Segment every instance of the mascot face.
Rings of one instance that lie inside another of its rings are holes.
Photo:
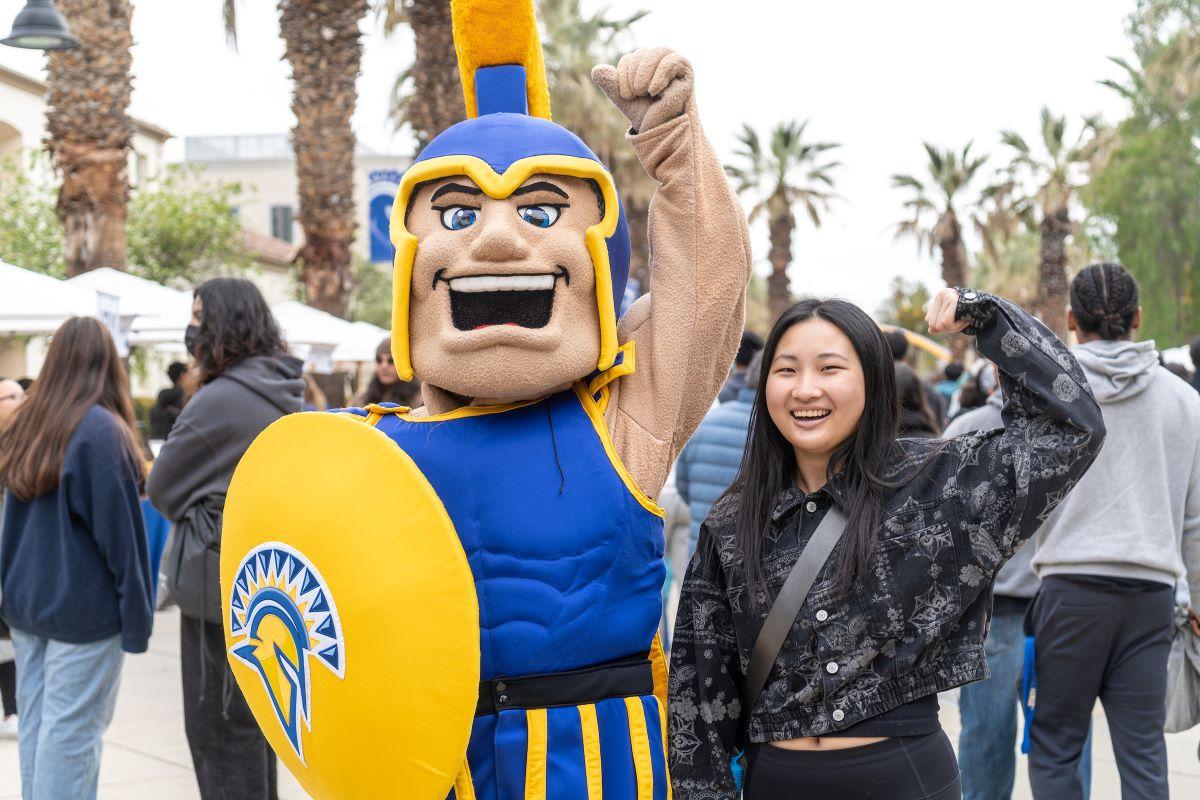
[[[567,385],[594,370],[601,356],[596,271],[587,243],[587,230],[605,221],[605,196],[596,180],[550,173],[533,173],[505,197],[493,198],[468,176],[452,176],[420,183],[408,204],[406,227],[419,243],[413,261],[410,288],[410,346],[413,371],[425,381],[462,396],[503,401],[537,396]]]

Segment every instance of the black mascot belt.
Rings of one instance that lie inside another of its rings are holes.
[[[476,716],[490,715],[506,709],[527,709],[572,706],[594,703],[607,699],[649,695],[655,691],[651,661],[645,656],[567,672],[481,681]]]

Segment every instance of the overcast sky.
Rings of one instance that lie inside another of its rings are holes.
[[[609,6],[616,17],[646,7],[652,12],[635,27],[635,45],[670,45],[691,59],[696,71],[700,110],[708,132],[723,158],[732,155],[735,133],[744,121],[763,129],[780,120],[810,118],[809,135],[842,144],[837,189],[844,199],[820,231],[803,224],[794,239],[793,286],[798,292],[847,297],[873,311],[894,274],[940,285],[936,262],[909,241],[893,242],[890,228],[902,215],[903,194],[890,188],[890,175],[924,168],[923,141],[958,147],[970,139],[1000,162],[997,131],[1011,127],[1034,139],[1041,106],[1075,116],[1098,112],[1113,120],[1122,114],[1122,104],[1096,81],[1120,75],[1106,57],[1130,52],[1123,30],[1134,0],[1007,0],[1003,3],[924,0],[831,3],[806,0],[743,0],[731,4],[673,0],[585,0],[585,7]],[[239,50],[226,46],[218,0],[135,0],[133,114],[170,130],[175,136],[285,132],[295,123],[290,110],[290,83],[273,0],[239,1]],[[365,48],[355,124],[360,140],[379,151],[409,154],[410,139],[390,131],[386,112],[395,75],[411,61],[411,35],[384,38],[373,16],[364,24]],[[43,74],[43,56],[0,47],[0,64],[32,74]],[[0,0],[0,26],[6,30],[24,0]],[[756,256],[763,270],[767,246],[765,226],[753,230]],[[178,140],[168,148],[168,158],[182,157]]]

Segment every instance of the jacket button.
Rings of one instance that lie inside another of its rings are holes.
[[[808,501],[805,507],[807,512],[812,513],[817,510],[817,504],[813,501]]]
[[[501,694],[497,701],[499,705],[507,705],[509,697],[505,694]]]
[[[827,611],[823,609],[816,611],[815,617],[818,622],[823,622],[827,620],[829,616]]]
[[[502,693],[506,691],[506,683],[502,682],[498,682],[495,687],[497,691],[502,692]]]
[[[845,713],[841,709],[837,709],[832,712],[832,717],[834,721],[838,722],[842,721],[845,717]]]
[[[830,674],[836,674],[839,670],[839,665],[835,662],[829,662],[826,666],[826,671]]]

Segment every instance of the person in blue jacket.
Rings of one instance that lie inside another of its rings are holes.
[[[695,548],[701,524],[715,501],[727,490],[735,478],[742,459],[761,366],[761,355],[755,354],[745,371],[742,384],[734,398],[710,410],[682,452],[676,464],[675,482],[676,490],[688,506],[690,514],[689,561]]]
[[[0,573],[4,591],[0,614],[10,627],[17,658],[20,768],[23,800],[95,799],[103,735],[113,715],[124,654],[146,651],[153,621],[152,580],[139,495],[144,473],[126,374],[107,329],[93,318],[72,318],[54,334],[41,375],[0,440],[0,483],[6,491]]]

